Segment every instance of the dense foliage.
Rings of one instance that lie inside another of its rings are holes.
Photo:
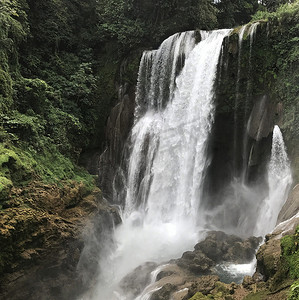
[[[219,11],[218,16],[218,22],[221,27],[229,28],[249,22],[251,20],[251,16],[256,12],[258,8],[263,8],[257,1],[253,0],[226,0],[224,1],[220,1],[216,4]]]
[[[0,198],[2,202],[9,198],[11,187],[18,185],[23,185],[32,180],[56,181],[63,179],[87,179],[76,165],[80,153],[85,149],[93,147],[101,147],[104,139],[104,127],[110,109],[117,97],[114,84],[119,64],[126,53],[141,46],[159,44],[163,38],[177,31],[191,29],[198,27],[209,29],[217,27],[217,16],[218,10],[211,0],[186,0],[182,1],[170,0],[165,1],[155,0],[144,1],[140,0],[76,0],[72,1],[62,0],[3,0],[0,4],[0,143]]]
[[[282,1],[266,1],[261,4],[256,0],[241,0],[214,1],[208,0],[128,0],[48,0],[2,0],[0,4],[0,190],[0,202],[8,198],[12,186],[23,185],[32,180],[57,181],[63,179],[91,180],[81,169],[76,166],[80,155],[86,149],[99,148],[103,145],[105,123],[111,107],[117,100],[115,82],[121,61],[131,51],[143,47],[155,46],[172,33],[196,28],[207,29],[236,26],[248,22],[257,9],[262,7],[262,11],[254,18],[276,18],[274,10]],[[288,82],[284,81],[291,98],[296,90],[292,87],[297,79],[286,75],[292,73],[293,63],[298,57],[298,50],[291,47],[297,42],[298,16],[288,12],[290,8],[286,6],[279,14],[290,23],[291,29],[287,48],[284,40],[276,47],[282,55],[291,49],[287,60],[281,61],[279,77],[290,78]]]

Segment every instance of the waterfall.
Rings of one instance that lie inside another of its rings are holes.
[[[185,251],[192,248],[200,237],[199,232],[205,221],[199,210],[204,174],[208,163],[206,150],[214,115],[214,83],[223,39],[231,30],[208,31],[200,31],[201,41],[195,44],[195,32],[178,33],[164,41],[158,50],[145,52],[140,62],[136,99],[135,122],[131,133],[129,157],[124,159],[128,162],[125,186],[127,191],[122,216],[122,223],[114,232],[115,247],[100,262],[102,276],[89,299],[133,299],[130,295],[120,297],[118,282],[133,269],[147,261],[162,262],[179,256]]]
[[[271,156],[270,162],[268,168],[268,177],[269,191],[268,195],[261,204],[257,221],[255,232],[256,235],[264,235],[274,229],[276,224],[278,215],[285,201],[290,187],[292,182],[292,177],[291,170],[285,147],[283,139],[282,134],[278,126],[276,125],[273,131],[272,145]]]
[[[200,42],[196,43],[198,33],[191,31],[176,34],[165,40],[157,50],[143,52],[140,64],[137,83],[134,122],[122,161],[119,189],[114,185],[115,196],[122,205],[120,211],[122,222],[113,232],[109,243],[99,260],[99,275],[94,286],[83,299],[94,300],[99,299],[122,300],[147,300],[158,287],[155,283],[156,276],[163,266],[158,265],[181,256],[184,251],[191,250],[198,241],[204,238],[207,229],[220,230],[242,236],[263,235],[274,228],[279,211],[282,206],[291,182],[291,172],[282,136],[278,126],[274,127],[271,157],[268,168],[268,178],[269,188],[268,197],[263,197],[267,189],[258,184],[249,186],[239,178],[233,180],[224,188],[221,201],[213,205],[205,206],[203,184],[209,162],[207,148],[214,119],[215,80],[224,38],[232,31],[224,29],[212,31],[200,31]],[[148,275],[152,271],[152,278],[139,284],[136,292],[136,282],[132,282],[132,289],[121,284],[129,278],[138,278],[140,274],[135,274],[137,267],[144,266],[146,262],[152,263],[157,269],[146,270]],[[246,25],[239,31],[239,51],[235,101],[235,123],[238,106],[242,40]],[[250,26],[250,53],[257,24]],[[241,268],[240,274],[251,271],[251,265],[239,265],[232,268]],[[234,143],[238,134],[234,131]],[[234,144],[235,154],[237,150]]]

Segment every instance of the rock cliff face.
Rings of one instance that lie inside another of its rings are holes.
[[[278,224],[289,219],[294,216],[299,212],[299,184],[297,184],[292,190],[290,193],[288,198],[281,210],[278,217],[277,224]]]
[[[104,194],[107,199],[112,200],[114,179],[117,169],[119,168],[125,147],[126,142],[129,137],[129,133],[133,125],[135,104],[135,91],[140,57],[142,51],[137,51],[130,54],[121,64],[119,70],[119,75],[116,80],[115,85],[118,95],[118,101],[111,111],[106,126],[106,144],[104,152],[101,155],[99,159],[99,166],[97,171],[99,172],[99,183]]]
[[[277,27],[273,24],[260,23],[257,25],[255,34],[251,36],[250,32],[253,25],[246,25],[243,38],[239,41],[239,34],[240,28],[235,29],[229,37],[224,41],[222,56],[218,68],[218,76],[215,86],[217,96],[215,100],[216,104],[215,119],[209,149],[211,160],[206,176],[205,189],[207,200],[206,206],[220,202],[226,188],[233,178],[240,177],[248,184],[254,184],[263,187],[267,186],[267,181],[265,177],[267,165],[271,151],[272,133],[274,125],[278,124],[282,129],[287,147],[289,156],[294,167],[294,173],[297,173],[297,156],[294,146],[299,140],[294,141],[291,137],[295,132],[293,127],[295,122],[287,111],[296,111],[296,100],[290,101],[281,97],[275,89],[276,79],[275,70],[276,58],[279,54],[272,49],[277,41]]]
[[[26,189],[13,189],[15,200],[10,202],[10,207],[0,211],[0,243],[1,247],[0,260],[0,274],[1,278],[0,295],[1,299],[70,299],[84,288],[82,281],[76,270],[80,255],[84,245],[84,241],[82,233],[88,219],[95,217],[102,219],[118,214],[103,201],[100,189],[87,194],[83,184],[73,183],[67,183],[62,187],[34,182]]]

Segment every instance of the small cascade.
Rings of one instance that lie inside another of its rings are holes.
[[[254,274],[256,267],[256,258],[254,258],[250,263],[244,264],[220,264],[216,266],[217,274],[220,278],[220,281],[225,283],[229,283],[234,282],[238,284],[242,283],[244,276],[251,276]]]
[[[258,22],[251,24],[251,25],[248,31],[249,36],[250,40],[250,47],[249,51],[248,68],[246,94],[246,96],[244,108],[244,122],[243,143],[243,156],[242,154],[243,164],[242,168],[243,170],[242,181],[245,182],[247,178],[246,179],[247,174],[248,154],[248,145],[247,126],[248,120],[249,104],[252,88],[252,49],[254,39],[259,22]]]
[[[276,224],[278,215],[285,201],[290,187],[292,182],[292,177],[291,170],[285,147],[282,135],[280,128],[276,125],[273,131],[272,145],[271,156],[270,162],[268,168],[268,178],[269,190],[267,198],[263,201],[259,210],[259,214],[255,231],[255,235],[264,235],[274,229]]]
[[[234,154],[235,159],[238,156],[237,142],[238,134],[238,112],[239,100],[240,84],[241,66],[242,46],[243,38],[247,25],[243,25],[245,26],[242,26],[239,32],[238,45],[238,67],[237,71],[236,88],[235,93],[234,114],[234,137],[233,144],[234,142],[233,148]],[[236,177],[237,173],[237,164],[236,159],[233,160],[233,169]]]
[[[243,38],[245,31],[247,27],[247,25],[243,25],[239,32],[238,45],[239,50],[238,51],[238,69],[237,78],[236,93],[236,97],[238,96],[237,93],[239,92],[239,88],[240,72],[241,57],[242,51],[242,46]]]
[[[144,290],[135,300],[149,300],[151,296],[153,293],[161,288],[161,286],[157,286],[156,283],[157,277],[160,272],[170,264],[165,264],[167,265],[162,265],[157,268],[153,271],[151,273],[151,281],[150,283]]]

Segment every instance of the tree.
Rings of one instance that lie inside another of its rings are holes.
[[[218,16],[218,23],[219,27],[226,28],[232,28],[232,27],[248,23],[250,20],[252,15],[258,10],[259,6],[258,0],[221,0],[215,4],[219,11]]]

